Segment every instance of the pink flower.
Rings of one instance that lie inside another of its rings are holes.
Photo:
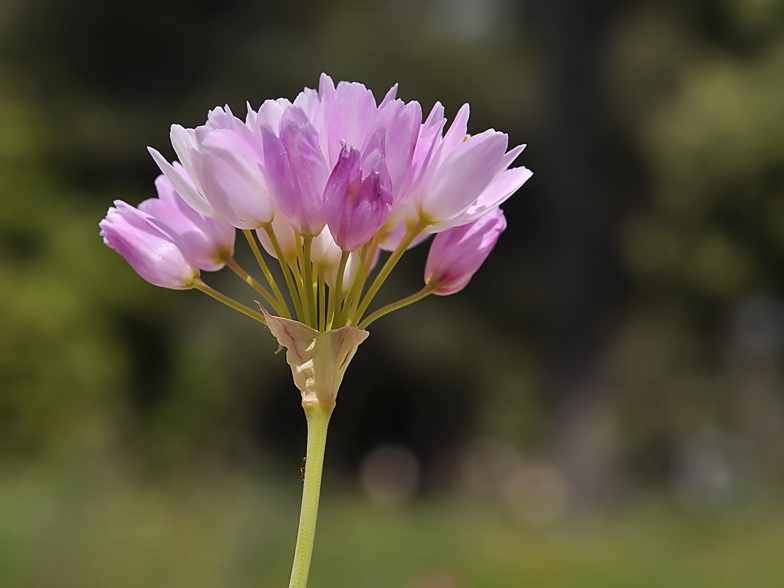
[[[236,231],[234,227],[225,222],[212,219],[198,213],[185,203],[165,176],[161,175],[155,181],[158,197],[146,200],[139,205],[139,210],[148,214],[158,224],[177,236],[181,244],[195,259],[200,269],[208,271],[219,271],[225,264],[225,258],[233,255]]]
[[[506,229],[506,220],[500,208],[496,208],[470,224],[449,229],[436,235],[431,246],[425,269],[425,283],[435,287],[435,295],[449,295],[462,290],[487,257],[495,245],[500,235]]]
[[[412,201],[408,211],[409,224],[417,217],[431,224],[430,232],[437,232],[453,226],[461,226],[478,218],[500,204],[519,188],[533,174],[525,168],[507,169],[525,147],[520,145],[507,153],[508,138],[506,134],[491,130],[472,136],[466,134],[469,111],[468,104],[462,107],[446,134],[441,138],[439,129],[443,127],[443,109],[437,104],[422,129],[426,134],[420,137],[420,143],[417,147],[415,163],[421,167],[412,190]]]
[[[324,189],[329,173],[324,156],[319,145],[318,134],[302,109],[296,106],[291,106],[285,110],[279,123],[279,137],[268,124],[260,127],[263,142],[265,171],[268,182],[283,215],[296,232],[304,236],[317,236],[326,224],[323,207],[323,199]]]
[[[151,215],[118,200],[99,224],[104,243],[114,249],[124,257],[142,278],[157,286],[173,289],[190,289],[193,279],[199,276],[199,268],[196,260],[176,235]]]
[[[380,231],[401,223],[411,227],[421,219],[428,223],[427,234],[472,222],[502,203],[532,175],[525,167],[508,168],[523,149],[522,145],[507,152],[508,137],[492,129],[472,136],[467,135],[468,105],[463,106],[445,134],[444,108],[437,102],[424,124],[420,104],[396,99],[397,86],[390,89],[378,105],[371,91],[361,84],[341,82],[336,85],[329,76],[322,74],[318,90],[304,89],[293,102],[283,99],[265,101],[256,113],[249,107],[245,123],[233,116],[228,107],[211,110],[206,124],[193,130],[173,125],[170,139],[183,167],[171,166],[155,149],[149,151],[181,197],[200,214],[246,229],[263,227],[282,214],[290,227],[301,236],[316,237],[328,221],[334,238],[343,250],[355,251]]]
[[[392,208],[391,183],[381,147],[374,147],[365,157],[364,171],[360,165],[360,154],[358,150],[344,146],[338,161],[327,183],[324,196],[324,207],[330,230],[338,246],[345,251],[355,251],[370,240],[386,222]]]
[[[209,113],[207,124],[195,129],[186,129],[178,125],[173,125],[171,131],[172,144],[184,169],[175,169],[156,149],[148,149],[162,171],[185,201],[198,212],[206,216],[225,221],[241,229],[257,228],[272,220],[274,213],[274,203],[269,193],[268,182],[263,171],[261,143],[245,124],[234,116],[227,107],[215,109]]]

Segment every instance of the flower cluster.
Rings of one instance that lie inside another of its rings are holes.
[[[507,135],[493,130],[467,135],[468,105],[463,106],[447,130],[443,107],[437,103],[423,123],[420,104],[397,99],[394,86],[378,105],[372,93],[361,84],[340,82],[337,86],[323,74],[317,91],[306,89],[293,100],[266,100],[256,112],[250,106],[244,122],[225,107],[212,110],[205,125],[192,129],[172,125],[171,141],[179,161],[170,163],[156,150],[149,151],[164,174],[155,181],[159,197],[144,201],[137,209],[119,200],[100,224],[105,243],[120,253],[146,281],[171,289],[196,288],[265,324],[283,348],[300,394],[309,429],[301,515],[290,588],[306,588],[313,547],[327,429],[345,369],[368,333],[364,328],[382,316],[431,294],[446,295],[462,290],[482,264],[507,225],[500,205],[532,175],[525,167],[509,168],[524,147],[508,148]],[[404,252],[434,234],[420,291],[365,315],[372,301]],[[202,281],[200,271],[217,271],[227,266],[261,295],[260,312],[219,293]],[[242,229],[268,285],[264,286],[238,265],[233,256],[236,229]],[[261,249],[278,261],[289,295],[284,297]],[[384,250],[390,252],[368,286],[368,280]]]
[[[443,107],[438,102],[424,121],[419,103],[399,100],[394,86],[379,103],[363,84],[340,82],[336,87],[330,77],[322,74],[318,91],[306,89],[293,100],[266,100],[256,112],[249,106],[244,122],[227,107],[212,110],[205,125],[190,130],[173,124],[170,138],[179,162],[170,163],[152,147],[149,151],[163,173],[156,182],[159,198],[145,201],[136,209],[118,200],[100,226],[106,244],[120,252],[143,278],[158,286],[181,289],[196,287],[230,303],[200,280],[200,270],[213,271],[228,265],[264,296],[267,306],[284,318],[291,318],[290,300],[298,320],[320,331],[351,325],[363,327],[384,314],[431,293],[445,295],[462,290],[485,259],[506,225],[499,206],[532,175],[525,167],[509,168],[524,146],[509,149],[507,135],[493,130],[467,135],[468,105],[463,106],[447,130]],[[372,299],[403,253],[435,232],[421,292],[362,319]],[[235,228],[243,230],[268,281],[271,292],[243,271],[232,258]],[[280,291],[255,240],[279,262],[291,296],[288,300]],[[391,252],[368,289],[364,287],[382,249]],[[246,308],[245,312],[265,321],[264,317]]]

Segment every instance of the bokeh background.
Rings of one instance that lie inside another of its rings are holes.
[[[379,96],[397,82],[401,98],[420,100],[426,113],[437,99],[452,117],[463,102],[471,103],[470,133],[496,127],[529,146],[517,161],[536,174],[504,207],[510,227],[468,288],[454,297],[428,299],[378,322],[348,371],[333,420],[311,585],[315,588],[724,587],[760,588],[784,586],[784,2],[777,0],[592,1],[576,0],[324,0],[318,1],[0,0],[0,585],[11,588],[270,587],[287,583],[298,515],[306,427],[289,371],[266,329],[196,292],[169,292],[147,284],[98,238],[98,222],[115,198],[135,204],[154,195],[155,166],[144,147],[153,145],[171,158],[168,125],[197,126],[211,107],[227,103],[243,117],[246,105],[316,87],[320,73],[363,82]],[[389,301],[421,287],[425,246],[408,254],[383,291]],[[249,303],[253,297],[239,281],[220,272],[209,283]],[[238,259],[253,265],[238,239]]]

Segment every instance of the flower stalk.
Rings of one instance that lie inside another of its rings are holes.
[[[296,546],[289,588],[305,588],[307,584],[315,536],[328,425],[335,404],[323,404],[319,402],[303,402],[303,408],[306,416],[308,435],[302,500]]]
[[[347,251],[342,251],[337,271],[336,283],[334,291],[330,293],[329,308],[329,319],[327,329],[330,330],[335,326],[340,326],[338,322],[339,317],[342,311],[341,303],[343,296],[342,287],[344,279],[345,270],[349,255]]]
[[[397,263],[416,237],[420,235],[428,225],[428,222],[420,219],[415,225],[408,229],[405,236],[387,260],[366,294],[358,309],[354,317],[357,321],[361,318],[384,282],[387,279]]]
[[[288,287],[292,300],[294,304],[297,317],[302,317],[303,313],[297,287],[295,286],[292,274],[271,224],[271,223],[263,226],[264,231],[266,232],[273,246],[282,271]],[[252,233],[247,238],[252,239]],[[254,246],[258,249],[254,239]],[[290,314],[289,316],[285,318],[290,318]]]
[[[359,323],[359,329],[365,329],[376,320],[394,311],[414,303],[428,296],[436,291],[436,286],[432,284],[428,284],[418,292],[396,302],[387,305],[377,310]]]
[[[215,290],[198,278],[193,278],[192,287],[204,293],[230,307],[266,325],[267,321],[264,315],[250,308]]]
[[[287,318],[291,317],[287,304],[259,249],[252,231],[248,230],[242,230],[253,252],[258,264],[274,293],[278,301],[278,305],[280,308],[281,315]]]
[[[280,315],[286,315],[279,303],[268,290],[267,290],[256,280],[249,274],[231,257],[227,256],[225,260],[226,265],[245,282],[265,298]]]

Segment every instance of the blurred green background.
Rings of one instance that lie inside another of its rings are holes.
[[[332,426],[312,588],[708,587],[769,588],[784,586],[784,6],[781,0],[582,1],[578,0],[164,1],[0,0],[0,586],[40,588],[285,586],[293,553],[305,425],[288,368],[264,328],[195,292],[167,292],[146,283],[98,238],[98,222],[117,197],[134,204],[153,195],[157,169],[144,148],[152,144],[170,158],[169,124],[201,125],[208,109],[226,102],[242,117],[246,105],[316,87],[320,73],[363,82],[379,96],[397,81],[400,96],[429,108],[439,99],[451,118],[464,101],[472,104],[471,133],[492,127],[509,133],[511,144],[530,144],[518,161],[536,175],[504,207],[510,227],[468,289],[450,298],[431,298],[378,322],[348,371]],[[420,288],[426,248],[408,254],[383,293],[391,301]],[[212,285],[250,303],[254,294],[222,273],[206,276]],[[238,240],[238,258],[251,268],[251,259]]]

